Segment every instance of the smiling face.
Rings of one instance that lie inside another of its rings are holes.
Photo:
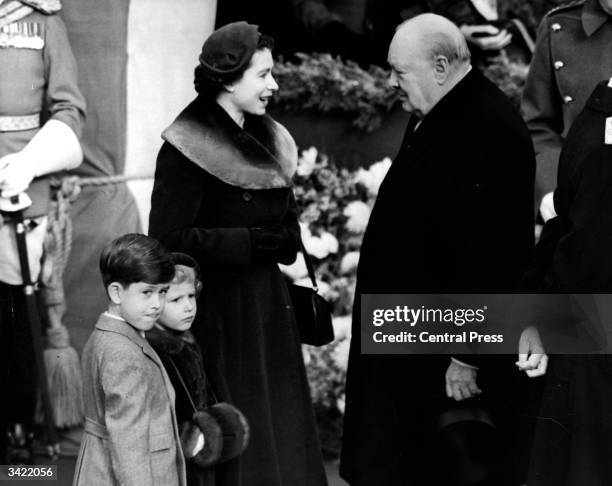
[[[185,331],[190,328],[195,318],[196,312],[196,289],[193,281],[185,281],[178,284],[175,283],[171,284],[166,297],[166,304],[159,318],[159,323],[165,327],[177,331]]]
[[[143,282],[138,282],[125,286],[117,282],[112,282],[108,288],[108,293],[120,316],[136,329],[142,331],[147,331],[151,329],[160,316],[164,306],[169,285],[167,284],[151,284]]]
[[[278,86],[272,75],[273,61],[271,50],[266,48],[255,51],[248,67],[241,78],[227,87],[229,93],[228,100],[234,105],[234,109],[240,113],[246,113],[254,115],[264,115],[269,101],[274,92],[278,90]]]
[[[422,50],[414,43],[409,43],[402,39],[394,38],[389,48],[388,61],[391,68],[389,83],[391,87],[399,91],[403,109],[408,112],[422,118],[428,113],[435,104],[437,82],[436,84],[434,62],[425,56]]]

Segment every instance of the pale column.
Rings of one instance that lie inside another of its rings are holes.
[[[162,130],[168,126],[185,105],[195,97],[193,85],[193,73],[203,42],[213,30],[217,0],[131,0],[128,25],[127,116],[127,149],[125,175],[154,174],[156,156],[162,142],[160,135]],[[142,181],[134,181],[127,183],[137,201],[144,232],[148,230],[148,218],[153,179]]]

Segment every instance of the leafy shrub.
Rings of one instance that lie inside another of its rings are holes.
[[[321,114],[346,113],[351,117],[353,125],[358,129],[370,132],[379,127],[388,113],[399,104],[399,93],[388,85],[389,72],[377,65],[365,70],[352,61],[343,61],[328,54],[297,54],[301,61],[297,64],[281,61],[275,64],[275,76],[280,87],[272,103],[282,110],[299,113],[304,112]],[[482,68],[484,73],[491,79],[518,105],[528,67],[510,61],[504,54],[492,59],[490,64]]]

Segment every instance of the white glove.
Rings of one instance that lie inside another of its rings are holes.
[[[2,197],[10,197],[20,193],[27,189],[33,178],[62,170],[68,170],[76,167],[81,163],[83,155],[78,138],[68,125],[58,120],[51,119],[43,126],[21,151],[0,158],[0,189]]]
[[[0,195],[5,198],[9,198],[25,191],[29,186],[32,180],[36,177],[35,166],[35,162],[29,157],[22,152],[17,152],[0,158]]]

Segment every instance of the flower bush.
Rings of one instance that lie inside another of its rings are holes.
[[[379,127],[387,114],[399,104],[399,93],[388,85],[389,72],[378,66],[372,66],[366,70],[351,61],[343,61],[328,54],[314,53],[316,54],[296,54],[301,61],[297,64],[280,60],[275,64],[274,73],[280,87],[273,100],[274,105],[286,111],[326,114],[333,112],[342,112],[350,115],[356,128],[361,130],[372,131]],[[491,79],[517,104],[520,97],[527,71],[527,66],[510,61],[504,54],[493,59],[487,66],[481,67],[484,73]],[[305,155],[303,165],[299,170],[303,171],[302,176],[307,176],[313,169],[314,160],[311,153]]]
[[[302,60],[299,64],[281,61],[276,63],[274,73],[280,88],[272,103],[290,111],[313,111],[319,113],[328,113],[334,111],[346,112],[353,115],[353,122],[356,127],[370,132],[380,126],[383,118],[397,104],[398,94],[387,86],[387,73],[382,67],[372,66],[366,70],[354,62],[350,61],[345,62],[328,54],[302,54],[295,55]]]
[[[341,422],[344,411],[344,394],[351,330],[351,315],[360,245],[378,189],[392,162],[388,158],[373,164],[370,168],[351,171],[334,165],[328,157],[312,147],[300,153],[294,189],[301,217],[301,234],[304,245],[314,265],[319,291],[333,306],[335,339],[333,343],[322,347],[303,346],[304,359],[324,451],[333,456],[338,454]],[[299,285],[311,286],[303,254],[299,253],[293,265],[281,265],[281,269],[290,280]]]

